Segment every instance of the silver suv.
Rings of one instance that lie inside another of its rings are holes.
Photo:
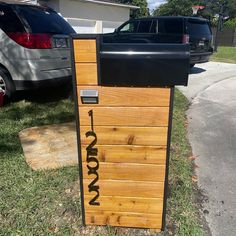
[[[44,86],[55,86],[70,82],[71,78],[71,70],[69,40],[69,35],[75,32],[71,26],[57,13],[53,10],[47,7],[24,4],[9,4],[0,2],[0,88],[9,99],[18,90],[34,89]]]

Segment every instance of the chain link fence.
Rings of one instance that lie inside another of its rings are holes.
[[[218,37],[219,37],[218,41],[218,45],[221,46],[232,46],[236,47],[236,28],[223,28],[223,30],[218,33]],[[212,28],[212,32],[215,39],[216,32],[216,28]]]

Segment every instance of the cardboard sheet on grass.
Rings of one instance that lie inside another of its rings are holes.
[[[32,169],[36,170],[43,169],[52,169],[61,167],[65,166],[76,165],[78,164],[76,139],[75,124],[73,123],[67,123],[63,124],[47,125],[44,126],[29,128],[21,131],[19,134],[26,161]]]

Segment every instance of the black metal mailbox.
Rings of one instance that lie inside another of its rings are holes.
[[[190,56],[189,49],[189,45],[183,44],[131,44],[103,43],[101,36],[100,45],[100,51],[101,85],[131,86],[164,86],[187,85],[189,69],[189,60]]]

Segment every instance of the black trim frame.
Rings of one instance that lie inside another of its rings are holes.
[[[82,159],[81,150],[80,130],[79,112],[78,103],[78,95],[77,90],[76,75],[75,62],[74,51],[73,36],[70,40],[71,48],[71,53],[72,71],[73,90],[74,98],[75,111],[76,123],[76,131],[77,141],[78,157],[78,161],[80,184],[80,192],[81,202],[82,220],[82,225],[85,226],[85,217],[84,200],[83,181]]]
[[[168,180],[169,170],[170,152],[171,139],[172,121],[173,116],[174,98],[174,92],[175,88],[173,87],[171,87],[170,98],[169,112],[168,131],[167,141],[166,156],[166,165],[165,176],[164,195],[163,209],[162,218],[162,226],[161,230],[163,231],[165,230],[166,222],[166,209],[168,193]]]
[[[97,53],[96,51],[97,55],[97,73],[98,85],[101,85],[101,68],[100,64],[101,66],[100,53],[101,37],[102,36],[98,35],[96,41],[96,45]]]
[[[81,200],[82,220],[82,225],[85,226],[85,217],[84,198],[83,177],[82,157],[81,150],[81,143],[80,130],[79,109],[78,102],[79,96],[77,90],[76,73],[75,62],[74,45],[73,43],[75,39],[96,39],[97,55],[98,75],[98,86],[100,83],[100,67],[99,65],[100,61],[99,57],[100,45],[99,35],[89,34],[85,35],[71,35],[70,42],[71,53],[72,73],[73,88],[74,100],[75,109],[76,125],[77,144],[78,154],[79,171],[80,185],[80,194]]]

